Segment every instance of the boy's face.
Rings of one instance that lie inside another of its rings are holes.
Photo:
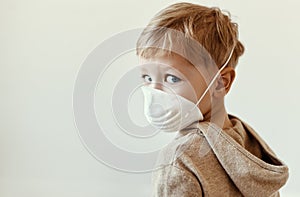
[[[201,73],[190,63],[180,56],[173,53],[167,57],[167,55],[163,56],[155,57],[148,59],[140,58],[141,67],[141,75],[144,81],[147,85],[160,90],[170,93],[174,93],[186,98],[195,104],[204,92],[207,87],[204,76],[208,76],[207,71],[202,69]],[[209,109],[210,103],[210,97],[208,92],[198,106],[204,115]]]

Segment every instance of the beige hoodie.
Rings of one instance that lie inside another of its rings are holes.
[[[179,131],[174,140],[161,151],[157,161],[158,168],[152,173],[153,192],[152,196],[159,197],[199,197],[203,196],[216,197],[236,196],[257,197],[279,196],[278,190],[286,183],[288,176],[288,167],[276,157],[274,153],[252,128],[234,116],[229,116],[233,126],[231,129],[222,130],[214,124],[206,122],[195,123],[183,130]]]

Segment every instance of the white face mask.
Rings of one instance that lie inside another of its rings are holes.
[[[183,129],[195,122],[203,120],[203,115],[199,108],[197,107],[200,102],[208,91],[220,73],[227,65],[232,55],[233,51],[232,50],[227,60],[221,68],[214,77],[202,95],[199,99],[196,104],[181,96],[180,95],[168,93],[148,86],[141,86],[144,96],[144,113],[149,123],[156,128],[166,132],[178,131]]]
[[[194,108],[195,104],[187,99],[179,95],[167,93],[163,91],[147,86],[143,86],[142,89],[144,96],[144,112],[147,119],[149,123],[153,125],[156,128],[168,132],[173,131],[177,131],[188,126],[193,122],[198,120],[202,120],[203,116],[201,112],[198,107]],[[183,116],[188,113],[187,117]]]

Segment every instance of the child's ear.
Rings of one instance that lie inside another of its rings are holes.
[[[233,68],[229,66],[223,69],[220,75],[222,75],[217,79],[215,88],[214,92],[214,96],[219,97],[223,97],[228,93],[235,78],[235,72],[234,68]]]

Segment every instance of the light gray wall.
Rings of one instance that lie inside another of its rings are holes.
[[[85,57],[100,43],[112,35],[130,29],[144,26],[157,11],[175,1],[143,0],[113,1],[44,0],[40,1],[9,0],[0,2],[0,86],[1,90],[0,115],[1,120],[0,129],[0,197],[33,196],[114,196],[149,196],[150,174],[133,174],[116,171],[100,163],[89,154],[80,141],[74,122],[72,103],[72,92],[77,73]],[[231,12],[234,20],[239,23],[241,39],[246,47],[246,51],[237,69],[237,78],[226,102],[228,110],[250,123],[290,167],[290,178],[287,184],[282,190],[282,196],[299,196],[300,167],[298,140],[300,136],[298,129],[300,106],[299,79],[300,75],[299,56],[300,15],[299,10],[300,2],[295,0],[275,1],[238,1],[230,0],[208,1],[193,1],[207,5],[216,5]]]

